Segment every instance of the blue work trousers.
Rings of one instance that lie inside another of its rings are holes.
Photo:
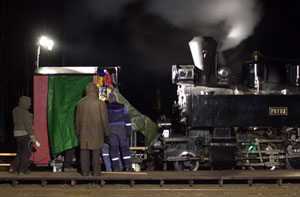
[[[112,163],[111,165],[110,151],[109,144],[105,143],[104,144],[102,148],[102,154],[105,166],[106,171],[112,171],[112,165],[111,167]],[[119,156],[119,168],[122,169],[123,169],[123,165],[121,160]]]
[[[121,153],[124,166],[125,167],[130,167],[132,163],[130,150],[129,143],[129,138],[126,134],[126,130],[125,125],[111,125],[110,127],[111,131],[109,139],[110,147],[110,153],[112,162],[112,166],[115,171],[120,170],[119,161],[120,160],[119,156],[119,152]]]

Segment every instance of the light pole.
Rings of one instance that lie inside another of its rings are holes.
[[[39,59],[41,46],[42,46],[47,49],[51,51],[53,47],[54,43],[50,38],[49,40],[46,36],[42,36],[37,44],[37,53],[36,66],[38,70],[39,66]]]

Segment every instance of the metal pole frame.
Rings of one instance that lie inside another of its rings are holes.
[[[40,53],[40,44],[37,44],[37,51],[36,64],[36,68],[39,69],[39,65]]]

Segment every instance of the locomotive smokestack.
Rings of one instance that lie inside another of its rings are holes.
[[[204,70],[203,59],[203,53],[202,46],[203,38],[201,37],[194,37],[189,43],[190,48],[192,55],[194,63],[194,64],[198,69],[203,70]]]
[[[212,37],[194,37],[189,43],[190,48],[195,66],[196,67],[195,72],[197,74],[198,78],[196,82],[196,84],[201,85],[209,85],[209,77],[212,69],[214,69],[217,44],[216,40]]]

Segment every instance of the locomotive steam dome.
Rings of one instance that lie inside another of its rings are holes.
[[[288,64],[287,66],[286,64],[287,79],[290,84],[297,86],[299,86],[300,78],[300,65],[296,64]]]
[[[258,89],[260,88],[260,84],[264,82],[266,78],[267,72],[266,66],[262,64],[259,60],[259,55],[260,55],[258,51],[254,51],[253,56],[253,61],[247,62],[243,65],[243,80],[246,85],[250,88]]]

